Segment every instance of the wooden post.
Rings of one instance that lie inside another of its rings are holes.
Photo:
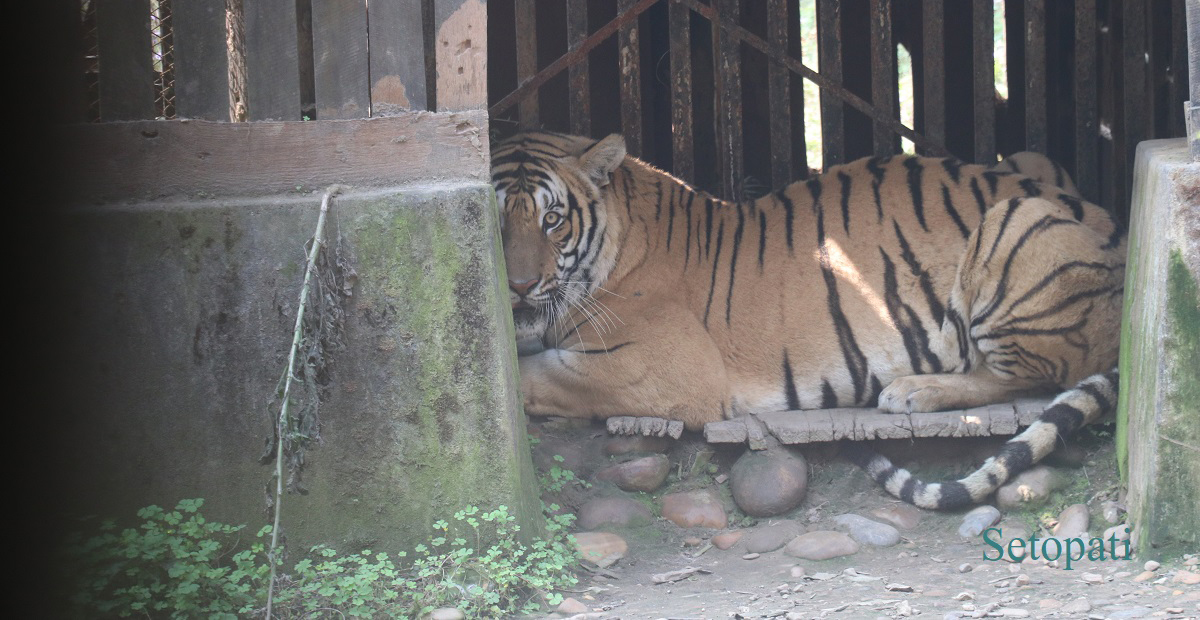
[[[434,22],[436,31],[437,105],[439,111],[453,111],[471,109],[482,109],[487,107],[487,18],[486,3],[482,0],[434,0]]]
[[[643,151],[642,136],[642,107],[640,61],[639,20],[634,20],[620,28],[618,36],[618,45],[620,84],[620,97],[622,129],[628,152],[635,156],[641,156]],[[626,12],[632,8],[636,0],[618,0],[618,12]]]
[[[895,49],[892,43],[891,0],[870,0],[871,72],[872,102],[875,109],[891,118],[896,117],[898,79],[895,61]],[[887,125],[878,121],[874,122],[873,141],[873,151],[876,156],[883,156],[894,154],[896,150],[894,143],[896,138]]]
[[[995,128],[995,95],[994,72],[993,35],[994,19],[992,0],[972,0],[973,20],[974,111],[975,147],[974,158],[976,163],[990,165],[996,163]]]
[[[97,0],[97,33],[100,61],[99,87],[101,119],[107,121],[151,119],[155,116],[153,81],[153,68],[151,62],[150,9],[149,0]]]
[[[692,95],[692,77],[690,27],[691,11],[686,7],[672,1],[669,7],[669,28],[671,84],[672,150],[673,171],[676,176],[690,183],[695,181],[694,168]]]
[[[537,72],[537,31],[536,8],[534,0],[515,0],[516,56],[517,79],[519,83],[529,78]],[[539,127],[539,90],[534,90],[518,103],[518,117],[520,129],[531,129]]]
[[[1190,151],[1193,161],[1200,161],[1200,6],[1195,2],[1186,2],[1187,40],[1187,47],[1190,99],[1185,108],[1185,120],[1187,135],[1190,146]]]
[[[1119,156],[1120,166],[1114,171],[1118,177],[1118,191],[1115,197],[1115,205],[1122,205],[1118,212],[1126,211],[1125,205],[1130,204],[1131,184],[1127,181],[1132,178],[1137,144],[1148,138],[1148,88],[1146,56],[1147,52],[1146,23],[1146,0],[1124,0],[1122,7],[1122,19],[1121,62],[1118,66],[1123,72],[1123,92],[1121,110],[1123,120],[1123,149]]]
[[[370,96],[372,116],[386,115],[398,110],[426,110],[428,98],[424,52],[424,33],[422,4],[420,0],[402,0],[398,1],[370,3],[369,10]]]
[[[1075,181],[1085,198],[1095,201],[1099,199],[1098,174],[1098,123],[1099,110],[1097,98],[1096,64],[1097,54],[1097,29],[1095,0],[1075,0],[1075,74],[1074,78],[1075,96]]]
[[[944,0],[923,0],[923,57],[924,69],[923,84],[924,132],[929,139],[941,145],[945,145],[945,87],[944,4]]]
[[[176,112],[180,118],[212,120],[229,120],[228,86],[228,67],[225,26],[225,3],[176,2],[171,4],[174,41]]]
[[[819,72],[839,84],[842,83],[841,24],[841,0],[829,0],[817,3],[819,61]],[[821,101],[821,112],[823,163],[825,168],[845,162],[844,141],[844,116],[843,103],[838,97],[822,89],[820,97]]]
[[[770,140],[771,148],[771,184],[774,189],[782,187],[792,178],[792,116],[791,112],[790,71],[781,63],[768,60],[768,85]],[[768,44],[776,49],[789,49],[789,3],[796,4],[791,0],[769,0],[767,11]]]
[[[572,134],[587,136],[591,134],[591,111],[589,59],[586,55],[568,69],[568,88],[569,119]],[[587,0],[567,0],[566,10],[567,18],[567,47],[571,48],[580,45],[588,37]]]
[[[370,117],[370,99],[368,38],[366,5],[360,0],[320,0],[312,3],[314,72],[317,118],[324,120]]]
[[[1047,149],[1046,54],[1045,0],[1026,0],[1024,9],[1025,71],[1025,137],[1026,149],[1034,152],[1045,153]]]
[[[807,139],[804,118],[804,77],[788,69],[788,81],[790,89],[790,114],[792,158],[792,171],[787,181],[807,178],[809,174],[809,164],[807,158]],[[799,62],[803,59],[803,54],[799,2],[787,1],[788,47],[789,56]]]
[[[712,28],[713,34],[715,74],[715,107],[717,119],[717,141],[721,197],[731,201],[741,199],[744,178],[743,161],[742,104],[741,100],[740,43],[738,39],[722,31],[721,22],[737,25],[740,17],[740,7],[737,0],[715,0],[717,9]]]

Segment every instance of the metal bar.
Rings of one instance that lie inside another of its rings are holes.
[[[1045,0],[1026,0],[1024,10],[1025,68],[1025,141],[1027,150],[1043,153],[1047,151],[1046,47]]]
[[[870,0],[871,69],[872,97],[874,106],[880,114],[895,118],[897,105],[897,83],[898,79],[895,60],[895,49],[892,43],[891,0]],[[886,156],[895,152],[895,138],[886,124],[877,120],[874,124],[873,141],[875,156]]]
[[[642,156],[642,120],[641,111],[642,105],[641,88],[639,24],[637,20],[632,20],[621,27],[618,32],[618,44],[620,87],[620,102],[622,122],[622,132],[625,139],[627,150],[632,156]],[[618,0],[618,12],[628,11],[636,0]]]
[[[820,76],[828,76],[828,81],[840,85],[842,78],[841,34],[840,30],[841,0],[830,0],[817,3],[819,61]],[[827,167],[845,162],[844,139],[844,113],[843,102],[846,98],[837,94],[833,89],[817,81],[820,86],[821,132],[823,159],[823,167]]]
[[[776,62],[781,62],[792,71],[815,83],[841,101],[859,110],[874,120],[885,123],[893,132],[914,142],[915,145],[927,149],[933,155],[945,155],[946,151],[944,147],[931,141],[926,137],[903,125],[899,120],[882,114],[869,103],[847,90],[825,74],[816,72],[799,61],[788,57],[785,51],[771,49],[763,39],[739,26],[721,22],[720,27],[735,38],[760,51]],[[680,3],[707,18],[713,21],[714,14],[712,9],[696,0],[671,0]],[[823,135],[823,145],[829,145],[828,135]],[[825,146],[826,165],[830,165],[827,150]],[[823,133],[824,129],[824,97],[823,99]],[[826,4],[822,3],[819,8],[825,8]],[[989,37],[989,55],[991,49]],[[838,0],[831,0],[832,4]]]
[[[924,133],[931,140],[939,144],[945,144],[945,97],[944,0],[923,0],[923,58],[924,68],[923,81]]]
[[[1098,124],[1099,110],[1097,98],[1096,64],[1097,60],[1097,29],[1095,0],[1075,0],[1075,73],[1074,77],[1075,99],[1075,181],[1085,198],[1098,201]]]
[[[791,110],[790,73],[785,66],[777,62],[768,62],[768,89],[772,176],[771,179],[772,187],[781,187],[792,178],[792,117]],[[789,49],[789,16],[788,5],[791,0],[768,0],[768,44],[775,49]]]
[[[536,9],[534,0],[515,0],[516,64],[518,83],[537,73],[537,62]],[[518,105],[519,126],[523,129],[536,128],[539,124],[539,91],[534,90],[521,100]]]
[[[573,46],[563,55],[534,75],[520,82],[516,88],[489,108],[489,114],[494,117],[502,114],[527,95],[530,91],[535,90],[570,66],[578,62],[589,52],[624,25],[635,19],[659,0],[640,0],[628,10],[620,14],[588,37],[579,46]]]
[[[737,24],[740,18],[740,7],[737,0],[715,0],[716,16],[712,20],[715,72],[714,89],[717,131],[717,144],[721,193],[723,198],[737,200],[741,198],[744,178],[741,87],[741,58],[739,41],[735,36],[731,36],[723,26],[727,24]]]
[[[974,77],[973,85],[974,99],[975,152],[974,157],[976,163],[991,164],[996,162],[995,129],[995,94],[994,71],[993,34],[994,20],[992,0],[973,0],[973,55]]]
[[[568,72],[569,87],[568,91],[569,105],[569,118],[571,133],[586,136],[591,134],[590,77],[588,56],[584,55],[578,63],[570,65]],[[587,37],[587,0],[567,0],[566,7],[567,33],[567,44],[569,48],[580,45]]]
[[[673,171],[676,176],[690,183],[695,181],[694,167],[691,46],[690,37],[690,20],[691,10],[677,3],[670,3],[669,8],[669,22],[671,90],[672,155]]]

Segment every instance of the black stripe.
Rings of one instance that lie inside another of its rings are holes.
[[[759,211],[759,219],[760,231],[759,240],[758,263],[760,274],[763,272],[766,241],[766,236],[767,224],[765,211]]]
[[[988,205],[983,195],[976,178],[972,178],[970,184],[971,191],[977,203],[981,216],[985,215],[988,208]]]
[[[1006,166],[1013,172],[1019,174],[1023,174],[1016,160],[1011,157],[1004,159],[1000,164]]]
[[[662,182],[661,179],[656,181],[656,207],[655,220],[660,221],[663,198]],[[672,192],[675,190],[672,187]]]
[[[631,180],[631,175],[626,174],[621,176],[622,184],[625,196],[625,204],[628,216],[632,219],[632,190],[630,186]]]
[[[883,215],[882,208],[881,191],[880,189],[886,173],[886,170],[880,166],[881,159],[877,158],[872,158],[867,161],[866,166],[868,170],[873,176],[872,187],[875,204],[877,212],[877,221],[882,221]]]
[[[971,327],[976,327],[997,310],[1007,297],[1007,283],[1013,262],[1020,252],[1025,243],[1036,234],[1054,226],[1065,224],[1074,224],[1073,220],[1067,220],[1046,215],[1024,231],[1017,241],[1008,251],[1008,257],[1004,265],[1001,276],[989,305],[981,314],[972,318]]]
[[[687,221],[687,236],[685,246],[685,272],[690,261],[691,242],[692,234],[692,207],[695,194],[691,192],[685,205],[685,210]]]
[[[1003,174],[1008,174],[989,170],[983,172],[982,175],[988,185],[989,191],[993,199],[995,198],[997,191],[998,178]]]
[[[860,403],[865,389],[867,362],[856,341],[853,331],[841,306],[836,278],[833,272],[825,239],[824,224],[824,213],[820,203],[816,201],[815,205],[817,220],[817,238],[819,262],[827,291],[827,304],[835,329],[846,366],[851,376],[854,392],[854,403]]]
[[[629,341],[612,346],[606,349],[567,350],[570,352],[585,354],[610,354],[630,344],[633,344],[633,341]]]
[[[1102,270],[1110,272],[1115,268],[1104,263],[1096,262],[1072,261],[1058,266],[1049,274],[1043,277],[1039,282],[1029,289],[1008,308],[1007,313],[1011,314],[1015,309],[1039,293],[1047,286],[1060,277],[1066,271],[1077,268],[1082,268]]]
[[[968,239],[970,232],[962,220],[958,212],[953,203],[949,189],[946,185],[942,184],[942,197],[944,206],[947,212],[958,228],[963,238]]]
[[[843,225],[845,233],[849,236],[850,220],[849,204],[851,189],[852,177],[844,172],[839,171],[837,176],[841,184],[841,208],[843,219]]]
[[[712,262],[713,266],[709,292],[703,319],[703,324],[707,330],[708,320],[715,287],[715,281],[720,262],[719,260],[722,249],[724,222],[723,218],[719,224],[718,231],[716,249],[716,255]]]
[[[921,359],[912,330],[909,326],[910,322],[919,322],[910,308],[901,301],[898,291],[898,286],[894,263],[881,246],[879,250],[884,264],[884,293],[885,303],[894,326],[900,334],[907,353],[909,357],[910,366],[914,374],[922,374],[922,369]],[[907,313],[909,320],[904,320]]]
[[[913,499],[916,489],[917,491],[918,480],[910,474],[910,476],[901,487],[899,494],[899,498],[907,503],[913,503]]]
[[[937,508],[941,510],[951,510],[963,507],[974,503],[974,501],[965,485],[957,481],[950,481],[939,484],[939,489],[940,493],[937,503]]]
[[[1050,161],[1055,171],[1055,185],[1061,188],[1065,187],[1064,183],[1065,181],[1065,170],[1057,161],[1051,160]]]
[[[705,226],[706,230],[704,254],[706,258],[710,255],[710,251],[712,232],[714,201],[710,198],[706,198],[705,210],[706,214]]]
[[[879,396],[883,388],[879,379],[874,373],[871,372],[869,386],[870,384],[870,392],[863,404],[868,405],[874,405],[878,403]]]
[[[822,397],[820,409],[830,409],[838,407],[838,399],[831,386],[827,380],[823,379],[821,389]]]
[[[1112,405],[1106,396],[1096,387],[1087,383],[1083,383],[1076,388],[1090,395],[1096,402],[1098,406],[1098,412],[1102,413],[1112,410]]]
[[[669,216],[666,246],[668,253],[670,250],[673,234],[673,229],[675,213],[675,209],[674,188],[672,188],[672,196],[669,202]]]
[[[744,226],[744,222],[745,218],[742,204],[738,203],[736,206],[737,210],[738,223],[735,230],[733,247],[731,253],[729,283],[727,292],[726,309],[726,323],[728,327],[731,322],[732,297],[734,289],[736,267]]]
[[[921,180],[923,169],[919,159],[915,157],[905,159],[904,166],[907,170],[907,181],[915,215],[923,230],[929,231],[924,215],[923,193],[921,189]]]
[[[1058,195],[1058,199],[1064,203],[1070,208],[1072,215],[1076,221],[1082,221],[1084,214],[1084,208],[1081,200],[1068,194],[1062,193]]]
[[[947,315],[955,330],[960,361],[969,363],[968,348],[969,337],[961,314],[955,308],[951,307],[947,311]]]
[[[793,251],[793,237],[794,215],[794,203],[786,196],[785,189],[779,190],[776,194],[777,198],[783,205],[785,212],[786,243],[789,251],[790,256]]]
[[[1071,405],[1060,402],[1050,406],[1039,416],[1039,420],[1052,424],[1056,427],[1059,437],[1066,438],[1075,432],[1083,423],[1085,419],[1083,412]]]
[[[1032,452],[1028,443],[1023,440],[1015,439],[1006,443],[999,452],[995,460],[1003,463],[1006,467],[1010,478],[1016,474],[1029,468],[1033,464]]]
[[[960,175],[962,164],[963,163],[953,158],[945,158],[941,160],[942,166],[954,183],[958,184],[960,181]]]
[[[794,380],[794,376],[786,347],[783,352],[783,365],[782,370],[783,376],[784,394],[787,405],[787,410],[796,410],[800,409],[799,399]]]
[[[1027,196],[1032,197],[1036,197],[1041,195],[1042,191],[1035,180],[1030,178],[1025,178],[1018,183]]]
[[[912,274],[918,278],[928,306],[935,325],[941,325],[944,318],[944,308],[933,288],[932,281],[927,270],[923,268],[901,230],[897,222],[893,220],[894,230],[901,247],[901,257],[909,267]]]
[[[984,262],[989,262],[994,255],[1008,225],[1016,209],[1021,205],[1022,198],[1011,198],[1007,203],[1006,210],[988,255]]]

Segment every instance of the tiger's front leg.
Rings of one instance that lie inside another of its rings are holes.
[[[612,304],[612,312],[620,321],[603,322],[598,319],[573,326],[582,317],[572,316],[573,330],[554,347],[518,360],[526,414],[606,419],[615,416],[655,417],[682,421],[688,430],[701,430],[706,423],[723,419],[729,407],[729,386],[720,352],[695,317],[681,308],[667,306],[650,309],[641,304]]]

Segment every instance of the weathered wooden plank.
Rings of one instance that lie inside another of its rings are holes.
[[[975,162],[989,165],[996,162],[995,127],[995,97],[993,35],[994,20],[993,5],[991,0],[972,0],[973,14],[973,63],[974,71],[973,90],[974,98]]]
[[[1169,113],[1168,126],[1169,136],[1187,135],[1183,116],[1177,113],[1178,102],[1190,100],[1185,78],[1188,74],[1186,20],[1184,0],[1171,0],[1169,27],[1171,40],[1170,77],[1168,91],[1169,103],[1168,107]],[[1200,47],[1195,52],[1200,58]]]
[[[740,44],[737,38],[730,36],[721,26],[721,22],[737,25],[740,19],[740,6],[737,0],[715,0],[716,16],[712,28],[713,36],[715,73],[714,85],[715,107],[717,119],[717,143],[720,181],[719,185],[722,198],[736,200],[742,196],[744,178],[743,157],[741,62]]]
[[[589,58],[585,55],[568,69],[569,123],[573,134],[586,136],[591,134],[591,107]],[[586,38],[588,33],[587,6],[586,0],[567,0],[566,8],[567,24],[567,48],[578,47]]]
[[[534,0],[515,0],[516,56],[516,66],[518,83],[527,79],[537,73],[537,31],[536,8]],[[519,126],[523,129],[530,129],[539,127],[539,90],[534,90],[518,102],[518,116]]]
[[[149,119],[155,116],[153,81],[154,77],[151,61],[150,9],[149,0],[97,0],[96,17],[100,67],[99,88],[101,120],[108,121]]]
[[[1097,29],[1095,0],[1075,0],[1075,58],[1074,77],[1075,99],[1075,182],[1085,198],[1095,201],[1099,199],[1098,174],[1099,133],[1098,128],[1099,113],[1096,72],[1097,56]]]
[[[620,28],[618,35],[619,70],[620,76],[620,102],[622,122],[622,132],[625,138],[628,152],[634,156],[641,156],[643,148],[642,139],[642,101],[640,64],[641,50],[639,34],[639,20],[633,20]],[[625,13],[634,7],[636,0],[618,0],[618,13]]]
[[[225,9],[223,3],[176,2],[171,4],[174,39],[175,101],[176,112],[179,117],[209,120],[229,120],[228,82],[228,58],[225,33]]]
[[[1045,0],[1026,0],[1024,8],[1025,72],[1025,141],[1027,150],[1042,153],[1047,153],[1047,129],[1046,74],[1047,70],[1045,4]]]
[[[1148,51],[1146,20],[1146,0],[1125,0],[1122,6],[1122,48],[1121,64],[1123,75],[1122,115],[1124,120],[1124,166],[1116,171],[1121,177],[1119,194],[1115,197],[1117,204],[1130,204],[1130,184],[1124,181],[1132,178],[1137,144],[1149,137],[1149,98],[1146,93],[1151,90],[1147,75],[1146,58]]]
[[[391,115],[403,111],[428,109],[423,16],[421,0],[395,0],[391,2],[371,3],[369,9],[370,102],[372,116]]]
[[[771,186],[775,188],[783,187],[792,177],[792,105],[790,71],[781,63],[768,60],[768,97],[771,152]],[[788,0],[768,0],[767,13],[768,44],[774,49],[790,49]]]
[[[871,70],[872,98],[874,107],[884,116],[897,119],[897,77],[895,48],[892,42],[891,0],[870,0]],[[897,150],[894,145],[896,138],[885,123],[875,120],[873,135],[873,147],[875,156],[884,156],[892,154]]]
[[[672,2],[669,6],[669,23],[671,90],[672,146],[673,174],[690,183],[695,181],[694,166],[692,90],[691,40],[690,19],[691,11],[685,6]]]
[[[931,140],[944,146],[946,140],[945,81],[944,0],[923,0],[922,8],[923,20],[922,30],[923,40],[923,82],[922,86],[924,133]]]
[[[483,109],[450,114],[412,113],[394,117],[313,123],[295,122],[226,123],[203,121],[150,121],[114,124],[86,124],[56,128],[53,138],[73,147],[63,150],[61,165],[73,175],[69,190],[79,201],[140,199],[167,196],[248,196],[290,192],[300,186],[311,188],[337,183],[381,187],[422,182],[489,182],[488,116]]]
[[[292,0],[257,0],[244,3],[246,76],[246,103],[249,120],[301,120],[301,108],[296,26],[296,3]]]
[[[804,80],[801,75],[788,70],[788,79],[790,94],[792,165],[791,175],[782,181],[788,181],[808,178],[809,168],[807,157],[807,137],[805,131]],[[799,62],[803,57],[803,40],[801,32],[800,11],[800,3],[788,1],[787,5],[788,43],[787,48],[789,57]]]
[[[679,439],[685,427],[681,421],[650,417],[616,416],[606,419],[606,428],[610,434],[625,435],[636,435],[658,437],[668,436],[674,439]]]
[[[439,111],[482,109],[487,108],[487,14],[485,0],[434,0],[434,21],[436,30],[437,106]]]
[[[747,441],[748,437],[748,431],[743,418],[738,418],[709,423],[704,426],[703,432],[706,442],[711,443],[743,443]]]
[[[366,5],[360,0],[323,0],[312,4],[314,71],[317,118],[322,120],[370,117],[369,56],[367,46],[367,22]]]
[[[819,72],[840,85],[842,81],[841,20],[841,0],[830,0],[817,3],[819,66]],[[820,97],[821,101],[821,113],[823,164],[825,168],[845,162],[844,137],[844,113],[842,100],[833,94],[822,89]]]
[[[695,181],[694,168],[691,47],[690,10],[685,6],[672,2],[668,7],[669,31],[671,107],[672,159],[672,173],[689,183]]]

